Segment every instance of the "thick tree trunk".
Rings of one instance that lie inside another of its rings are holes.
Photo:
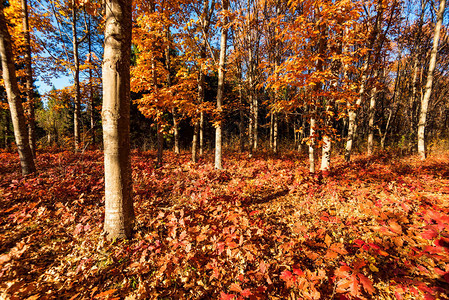
[[[77,36],[77,16],[76,1],[72,0],[72,22],[73,20],[72,29],[72,42],[74,61],[74,69],[73,73],[75,93],[74,98],[74,106],[75,104],[74,113],[74,135],[75,151],[79,151],[80,147],[81,137],[80,139],[81,103],[80,87],[79,76],[80,68],[78,48],[79,44]]]
[[[422,99],[421,104],[421,108],[419,117],[418,130],[418,153],[422,161],[426,159],[425,134],[425,130],[426,120],[429,102],[432,91],[433,80],[436,63],[438,47],[443,19],[446,2],[446,0],[440,0],[439,8],[437,15],[437,22],[435,27],[434,34],[433,45],[430,57],[427,79],[425,89],[425,93]]]
[[[31,149],[29,145],[29,140],[23,108],[16,76],[14,58],[11,45],[11,37],[8,30],[7,25],[3,11],[3,5],[0,5],[0,52],[3,78],[8,100],[9,107],[14,130],[15,139],[19,154],[21,167],[23,175],[27,175],[35,172],[36,170]]]
[[[227,27],[226,16],[222,23],[221,35],[220,48],[220,53],[218,73],[218,78],[217,101],[217,110],[218,114],[219,122],[216,128],[215,149],[215,162],[214,167],[219,170],[223,169],[222,164],[222,107],[224,95],[225,71],[226,58],[227,38]],[[228,0],[222,0],[222,11],[225,12],[228,8]]]
[[[31,45],[29,25],[28,16],[28,5],[27,0],[21,0],[22,10],[22,19],[23,29],[25,40],[25,59],[26,81],[26,93],[28,105],[28,130],[29,142],[30,148],[34,157],[36,157],[36,145],[35,122],[35,111],[34,106],[33,87],[32,72],[31,49]]]
[[[129,238],[132,232],[134,217],[132,194],[130,151],[130,65],[132,22],[132,1],[120,0],[106,0],[106,10],[105,39],[103,69],[103,106],[102,111],[103,123],[105,186],[105,213],[104,230],[108,239]]]

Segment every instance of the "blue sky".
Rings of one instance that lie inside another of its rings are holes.
[[[53,86],[57,89],[63,88],[72,84],[71,81],[71,76],[60,76],[62,77],[55,78],[52,82]],[[52,88],[52,86],[47,84],[40,80],[36,81],[36,85],[40,94],[42,95],[46,92],[50,91]]]

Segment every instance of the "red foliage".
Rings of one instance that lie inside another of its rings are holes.
[[[168,163],[159,169],[154,169],[154,153],[134,154],[133,159],[133,184],[136,215],[136,231],[133,240],[107,243],[101,234],[104,210],[103,187],[103,161],[101,152],[74,154],[69,152],[39,153],[37,163],[40,171],[36,176],[22,178],[19,172],[18,156],[7,153],[0,153],[0,285],[1,297],[29,298],[116,299],[177,298],[266,299],[268,295],[282,299],[289,297],[312,299],[332,298],[362,299],[381,294],[395,299],[445,297],[449,281],[449,187],[449,180],[444,170],[448,168],[449,157],[430,158],[424,165],[410,158],[392,162],[386,157],[362,158],[351,164],[337,162],[337,167],[325,178],[310,177],[306,166],[296,155],[286,155],[282,158],[234,156],[225,161],[226,171],[215,171],[211,163],[191,164],[188,155],[167,153],[165,159]]]

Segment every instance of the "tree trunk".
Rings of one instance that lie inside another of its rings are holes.
[[[200,128],[199,120],[196,120],[194,124],[194,130],[192,142],[192,161],[193,163],[197,163],[198,144],[199,126]]]
[[[429,102],[432,91],[433,80],[436,63],[438,47],[443,19],[446,2],[446,0],[440,0],[439,8],[437,15],[437,22],[435,28],[434,34],[433,45],[430,57],[429,65],[426,84],[425,89],[425,93],[422,99],[421,104],[421,108],[419,117],[418,130],[418,153],[422,161],[426,159],[425,134],[425,130],[426,120]]]
[[[322,158],[321,163],[320,170],[324,172],[329,172],[330,168],[330,164],[331,146],[331,138],[327,135],[326,134],[323,138],[322,154]]]
[[[94,108],[94,95],[93,86],[92,65],[90,65],[89,68],[89,97],[90,95],[89,112],[90,123],[91,139],[92,145],[95,146],[96,142],[95,129]],[[92,45],[91,34],[92,36],[90,18],[89,16],[88,27],[88,43],[89,59],[89,63],[92,64]]]
[[[227,37],[227,19],[225,16],[222,22],[221,34],[220,51],[218,74],[217,104],[217,110],[218,114],[219,122],[216,128],[215,149],[215,162],[214,167],[219,170],[223,169],[222,164],[222,106],[224,95],[225,71],[226,59]],[[222,12],[227,11],[228,7],[228,0],[222,0]]]
[[[34,159],[36,156],[36,147],[35,124],[35,113],[34,104],[33,89],[32,72],[31,49],[30,32],[29,28],[28,13],[28,5],[27,0],[21,0],[22,10],[22,17],[23,31],[25,39],[25,59],[26,81],[26,91],[28,106],[28,129],[29,143]]]
[[[163,145],[164,141],[161,127],[160,123],[157,123],[157,157],[156,168],[161,168],[163,163],[162,159],[163,155]]]
[[[239,76],[240,80],[239,85],[239,118],[240,116],[239,125],[239,149],[241,153],[244,152],[244,111],[243,102],[242,89],[241,72],[241,68],[239,68]]]
[[[102,110],[103,124],[104,154],[105,182],[105,213],[104,230],[108,239],[130,238],[132,232],[134,217],[132,194],[130,151],[130,69],[132,22],[132,1],[120,0],[106,0],[106,15],[103,72],[103,106]]]
[[[29,141],[25,118],[17,80],[15,70],[15,64],[11,44],[11,37],[8,30],[7,25],[3,11],[3,5],[0,5],[0,52],[3,78],[8,100],[9,107],[14,130],[15,139],[19,154],[22,172],[22,175],[27,175],[35,172],[36,170],[31,149],[29,143]]]
[[[345,150],[345,161],[349,163],[352,150],[356,132],[356,119],[357,115],[356,111],[361,104],[364,97],[366,81],[367,79],[367,75],[366,73],[368,68],[369,62],[369,54],[365,61],[363,66],[362,71],[361,85],[359,91],[359,95],[356,102],[356,107],[352,108],[350,104],[348,104],[349,108],[348,109],[348,131]]]
[[[170,88],[172,84],[171,77],[171,67],[170,46],[170,29],[169,24],[166,29],[166,32],[167,46],[165,50],[165,57],[167,73],[167,87]],[[177,114],[176,109],[174,106],[172,109],[173,124],[174,144],[174,153],[178,154],[180,153],[179,144],[179,123]]]
[[[79,59],[78,46],[79,44],[77,36],[77,18],[76,1],[72,0],[72,22],[73,20],[72,29],[72,38],[74,61],[74,70],[73,72],[75,92],[74,97],[74,106],[75,104],[74,113],[74,133],[75,151],[79,151],[80,147],[81,138],[80,138],[81,104],[80,86],[79,77],[80,68]]]
[[[278,120],[279,118],[277,113],[275,111],[274,113],[274,118],[273,116],[274,121],[273,126],[273,152],[276,153],[278,152]]]
[[[177,116],[176,110],[174,107],[172,110],[173,119],[174,135],[174,153],[178,154],[180,153],[179,142],[179,122]]]
[[[373,154],[374,144],[374,126],[375,110],[376,106],[377,90],[376,83],[379,72],[377,68],[376,68],[374,72],[374,85],[372,88],[370,98],[370,104],[368,113],[369,117],[368,124],[368,132],[367,151],[367,155],[370,156]]]
[[[371,54],[372,50],[369,50],[366,56],[367,56],[363,66],[362,71],[361,85],[359,91],[359,96],[356,102],[356,108],[348,107],[348,135],[346,143],[345,152],[345,160],[349,163],[353,145],[356,135],[357,124],[356,120],[357,116],[357,109],[361,104],[364,98],[365,91],[367,79],[367,70],[369,66]],[[379,33],[381,29],[383,12],[382,4],[382,0],[377,0],[377,6],[376,23],[370,37],[369,42],[368,49],[372,49],[373,49]]]
[[[418,91],[417,87],[418,75],[420,67],[419,60],[419,46],[422,34],[423,21],[424,13],[426,5],[427,0],[421,0],[421,9],[420,13],[419,20],[416,32],[414,36],[413,63],[413,73],[411,85],[411,92],[409,100],[409,125],[410,130],[409,134],[410,140],[414,140],[416,132],[416,118],[417,98]]]
[[[199,154],[202,155],[203,155],[204,147],[204,114],[203,110],[200,114],[199,134]],[[202,102],[203,104],[204,100],[204,98]]]
[[[253,117],[254,119],[254,125],[253,132],[254,136],[253,141],[253,150],[256,151],[258,147],[258,105],[258,101],[257,92],[254,87],[254,94],[253,101],[254,101],[253,105],[254,113]]]
[[[310,122],[310,134],[309,139],[310,137],[309,144],[309,172],[311,173],[315,173],[315,147],[315,130],[316,122],[315,117],[311,117]]]
[[[250,156],[251,156],[253,151],[254,137],[254,111],[253,94],[250,87],[249,89],[249,101],[250,105],[249,114],[248,133],[249,137],[249,148]],[[249,78],[250,82],[249,84],[251,88],[251,84],[251,77]]]

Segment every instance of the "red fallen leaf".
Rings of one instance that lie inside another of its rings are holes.
[[[437,267],[435,267],[434,270],[435,273],[441,276],[443,276],[447,273],[446,272]]]
[[[338,257],[338,253],[335,252],[331,250],[327,250],[325,257],[327,259],[332,259],[330,260],[334,259]]]
[[[373,295],[375,291],[375,290],[370,279],[366,277],[362,274],[359,273],[358,276],[363,287],[365,291],[371,295]]]
[[[251,296],[252,295],[254,294],[248,289],[243,290],[240,294],[244,297],[247,298]]]
[[[4,254],[0,255],[0,265],[1,265],[11,260],[12,256],[13,255],[7,254]]]
[[[354,239],[354,244],[355,244],[360,247],[364,245],[365,243],[363,240],[357,239],[355,241]]]
[[[117,289],[113,289],[106,291],[96,295],[95,296],[94,298],[103,298],[108,296],[111,295],[117,291]]]
[[[84,227],[84,225],[80,223],[78,224],[77,225],[73,233],[74,237],[75,236],[79,234],[83,231]]]
[[[336,291],[338,293],[346,293],[351,283],[351,281],[350,280],[345,278],[346,279],[342,279],[337,282],[337,286]]]
[[[293,225],[293,232],[297,234],[303,233],[307,232],[307,227],[306,227],[302,225],[300,225],[302,224],[298,222]]]
[[[287,282],[291,280],[293,276],[291,272],[286,270],[285,270],[281,272],[281,274],[280,278],[285,281]]]
[[[338,253],[342,255],[345,255],[349,253],[346,251],[341,243],[335,243],[330,246],[330,250],[331,250]]]
[[[447,283],[449,283],[449,272],[446,273],[442,276]]]
[[[262,274],[265,274],[266,272],[267,266],[263,260],[261,260],[259,264],[259,268]]]
[[[437,231],[433,229],[429,229],[425,231],[426,232],[421,233],[421,237],[425,238],[426,239],[430,239],[428,240],[436,238],[438,236],[438,232],[435,232]]]
[[[335,274],[337,277],[338,278],[345,278],[349,276],[349,271],[350,273],[351,269],[349,266],[342,265],[344,266],[341,266],[337,269],[335,270]]]
[[[396,221],[393,221],[389,222],[390,229],[389,227],[389,229],[395,233],[400,234],[402,234],[402,228]]]
[[[233,292],[236,292],[241,293],[242,291],[242,289],[238,283],[231,283],[229,290]]]
[[[351,295],[356,297],[356,296],[360,294],[360,289],[358,280],[355,274],[354,274],[350,277],[350,281],[349,290]]]
[[[326,233],[325,239],[324,241],[327,247],[329,247],[331,245],[332,241],[331,237],[327,234]]]
[[[441,238],[437,240],[433,243],[437,246],[443,247],[445,248],[449,248],[449,239],[447,238]]]
[[[220,299],[223,300],[233,300],[235,297],[235,295],[231,294],[227,294],[223,292],[221,292],[220,295]]]
[[[424,296],[424,300],[435,300],[436,299],[433,295],[429,294],[425,294]]]
[[[293,273],[299,276],[304,276],[304,273],[301,269],[297,268],[293,268]]]

